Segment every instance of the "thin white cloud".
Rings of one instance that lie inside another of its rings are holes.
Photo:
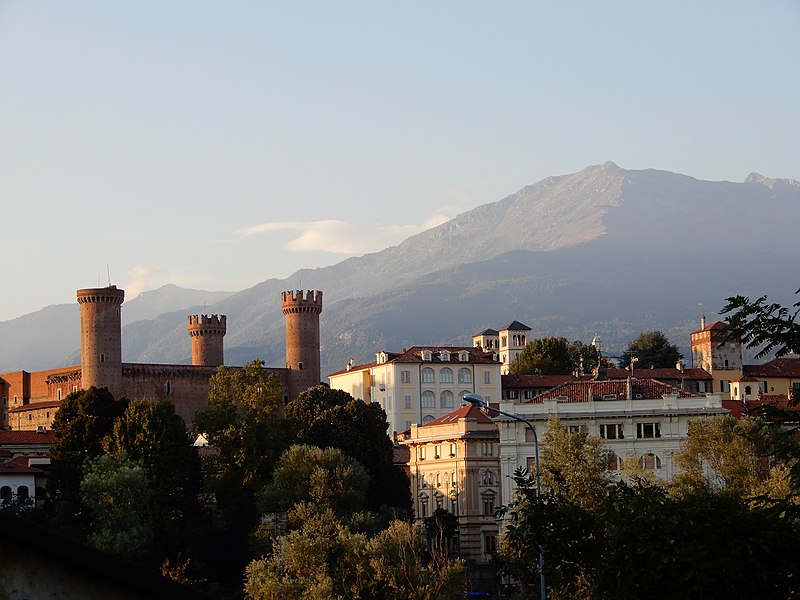
[[[242,237],[279,231],[294,231],[299,233],[283,245],[285,249],[296,252],[307,252],[322,251],[340,254],[356,255],[381,250],[389,246],[398,244],[408,237],[447,221],[449,217],[437,215],[428,219],[420,225],[400,225],[360,228],[340,220],[302,221],[291,221],[264,223],[239,229],[234,232]]]

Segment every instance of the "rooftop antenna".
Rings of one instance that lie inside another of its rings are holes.
[[[107,274],[108,284],[109,288],[111,286],[110,279],[110,270],[108,262],[107,264]]]

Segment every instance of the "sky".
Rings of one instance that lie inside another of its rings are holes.
[[[800,3],[795,0],[736,1],[494,2],[460,1],[412,2],[126,1],[0,0],[0,226],[2,230],[0,320],[8,320],[52,304],[75,302],[75,289],[113,284],[126,289],[126,300],[168,283],[195,289],[239,291],[263,281],[382,249],[477,206],[500,199],[542,179],[610,161],[626,169],[662,169],[708,180],[742,181],[751,172],[800,180],[800,76]],[[313,275],[308,275],[290,287],[313,288]]]

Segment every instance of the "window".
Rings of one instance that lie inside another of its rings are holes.
[[[449,351],[441,351],[440,354],[440,360],[444,362],[447,361],[449,362],[450,358],[450,354]]]
[[[422,500],[420,503],[420,517],[424,518],[428,516],[428,505],[427,500]]]
[[[426,456],[426,447],[421,445],[418,449],[418,459],[422,461],[423,460],[425,460]],[[423,477],[423,482],[424,480],[424,475]]]
[[[436,403],[435,402],[435,393],[429,390],[427,390],[422,393],[421,398],[421,408],[435,408]]]
[[[525,442],[529,442],[530,443],[534,442],[536,438],[534,430],[530,427],[526,426],[525,429]]]
[[[405,423],[405,429],[406,431],[410,430],[412,423],[412,421],[408,420],[406,420]]]
[[[525,390],[524,393],[524,399],[529,400],[527,399],[532,399],[535,395],[535,391],[533,390]]]
[[[440,383],[453,383],[453,373],[452,369],[448,368],[444,368],[440,370]]]
[[[452,392],[448,390],[446,390],[441,393],[440,398],[440,402],[441,408],[454,408],[454,396]]]
[[[402,370],[401,373],[401,383],[410,383],[410,371],[406,370]]]
[[[535,456],[531,456],[526,458],[526,468],[528,473],[533,475],[536,471],[536,463]]]
[[[577,434],[582,433],[587,431],[587,429],[586,425],[568,425],[567,428],[568,433],[573,434]]]
[[[405,395],[404,400],[404,405],[405,409],[411,409],[412,405],[412,402],[411,395]]]
[[[759,392],[766,394],[768,391],[768,385],[767,381],[760,381],[759,384]]]
[[[703,393],[710,392],[710,388],[709,390],[706,381],[699,381],[697,387],[698,394],[699,393]]]
[[[484,552],[487,554],[492,554],[496,553],[497,547],[497,538],[495,533],[492,532],[484,534]]]
[[[61,401],[62,397],[62,390],[59,388],[57,391],[57,400],[60,401]]]
[[[425,415],[422,419],[422,424],[424,425],[429,423],[435,419],[436,418],[432,415]]]
[[[641,422],[637,424],[637,438],[642,439],[661,438],[660,430],[660,426],[658,422]]]
[[[482,456],[493,456],[493,444],[490,442],[481,442],[481,452]]]
[[[507,390],[506,393],[506,398],[509,399],[517,399],[519,398],[519,394],[518,390]]]
[[[29,488],[26,486],[22,485],[17,488],[17,496],[18,500],[27,500],[29,497]]]
[[[483,514],[486,516],[492,516],[494,513],[494,497],[483,497]]]
[[[105,359],[105,355],[106,354],[102,353],[100,355],[100,363],[104,363]]]
[[[465,383],[472,383],[472,378],[470,369],[465,368],[461,368],[458,372],[458,383],[464,384]]]
[[[646,469],[651,471],[655,469],[661,469],[661,459],[653,453],[647,453],[640,457],[638,463],[640,468]]]
[[[421,383],[435,383],[435,377],[433,369],[429,367],[424,367],[421,372]]]
[[[4,502],[11,501],[12,497],[12,490],[10,486],[3,486],[0,489],[0,499]]]
[[[731,381],[729,380],[721,380],[720,382],[721,388],[721,392],[724,393],[729,393],[730,391],[730,385]]]
[[[441,456],[441,447],[438,445],[434,447],[434,458],[438,460]],[[437,474],[436,478],[437,484],[437,486],[441,485],[441,475]]]
[[[450,457],[456,457],[457,453],[457,444],[451,442],[450,447],[450,451],[449,453]],[[455,480],[455,477],[452,478]]]
[[[623,424],[619,423],[615,423],[611,424],[601,424],[599,428],[600,432],[600,437],[607,440],[624,439],[623,430]]]
[[[622,460],[619,456],[612,452],[609,458],[609,463],[608,463],[610,471],[620,471],[622,464]]]
[[[487,371],[484,372],[484,383],[486,384],[490,384],[491,382],[491,372],[487,370]]]
[[[482,480],[482,484],[485,485],[494,485],[494,478],[492,472],[487,470],[483,473]]]

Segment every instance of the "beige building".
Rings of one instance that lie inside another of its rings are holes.
[[[499,524],[493,513],[502,503],[497,425],[485,414],[471,405],[465,405],[424,425],[412,425],[409,431],[400,436],[399,443],[410,448],[409,461],[411,488],[416,518],[421,519],[431,515],[440,507],[458,517],[458,530],[452,551],[469,562],[473,573],[490,564],[491,555],[497,548]]]
[[[502,364],[501,373],[505,375],[509,373],[510,365],[524,349],[527,344],[531,328],[515,320],[498,331],[491,329],[487,329],[472,336],[473,345],[486,351],[497,353]]]
[[[504,401],[500,403],[500,410],[527,420],[534,426],[540,442],[548,429],[548,420],[553,415],[569,428],[586,430],[591,434],[604,438],[609,449],[615,453],[614,468],[619,469],[623,461],[633,461],[662,479],[670,479],[677,469],[672,456],[688,438],[688,425],[691,420],[730,412],[723,407],[720,394],[699,394],[683,391],[652,379],[629,379],[578,381],[565,383],[529,401]],[[500,430],[500,458],[502,489],[501,496],[508,499],[512,491],[512,475],[517,467],[526,467],[534,471],[534,434],[525,423],[499,415],[496,419]]]
[[[355,398],[378,403],[384,408],[389,424],[389,434],[393,435],[410,429],[413,424],[425,424],[451,412],[460,406],[463,395],[469,393],[478,393],[492,401],[499,401],[501,396],[501,365],[494,352],[486,352],[476,347],[457,347],[415,346],[397,353],[377,352],[375,362],[359,365],[349,365],[346,369],[329,375],[330,387],[350,393]]]

